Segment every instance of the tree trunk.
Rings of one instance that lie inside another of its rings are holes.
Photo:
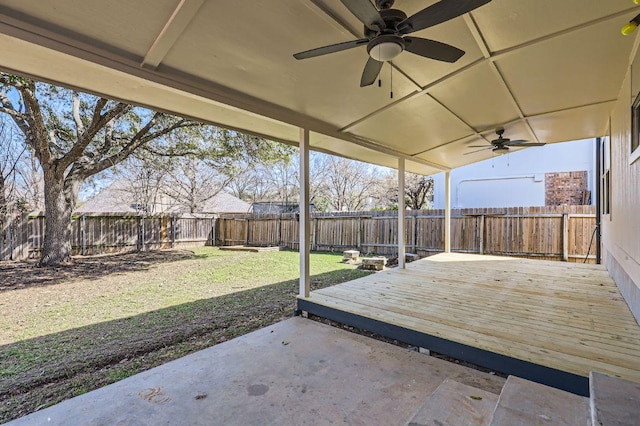
[[[2,170],[0,170],[0,241],[4,239],[7,230],[8,224],[8,214],[9,210],[7,197],[6,196],[5,179],[2,173]],[[2,260],[1,253],[0,254],[0,260]]]
[[[59,174],[54,172],[51,167],[46,167],[44,171],[45,219],[45,232],[42,256],[38,266],[49,266],[67,264],[71,263],[71,237],[72,233],[71,222],[72,212],[75,206],[78,184],[71,179],[66,179]]]

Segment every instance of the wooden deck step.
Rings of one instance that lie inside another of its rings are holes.
[[[460,425],[471,426],[485,426],[490,424],[492,413],[499,397],[492,393],[451,380],[447,379],[433,392],[407,425],[412,426]]]
[[[638,425],[640,422],[640,383],[637,383],[607,376],[603,374],[595,372],[591,372],[590,377],[590,396],[592,423],[594,425],[619,426],[627,426]]]
[[[513,376],[509,376],[502,390],[491,422],[491,426],[522,426],[543,425],[566,426],[586,426],[590,420],[588,399],[563,391]]]

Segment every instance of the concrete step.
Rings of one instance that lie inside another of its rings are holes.
[[[590,395],[591,413],[592,425],[597,426],[635,426],[640,425],[640,383],[635,383],[618,378],[610,377],[600,373],[594,372],[590,372]]]
[[[414,426],[489,426],[491,415],[498,399],[497,395],[486,391],[462,384],[453,380],[447,379],[433,392],[407,425]]]
[[[509,376],[502,390],[490,425],[495,426],[530,426],[535,425],[574,426],[583,426],[588,425],[590,420],[588,399],[560,390],[513,376]]]

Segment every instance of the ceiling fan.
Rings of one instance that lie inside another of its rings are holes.
[[[499,155],[504,154],[509,152],[509,146],[518,147],[525,147],[542,146],[546,143],[539,143],[529,142],[525,140],[512,140],[503,137],[504,132],[504,128],[499,128],[495,130],[498,138],[491,141],[491,146],[479,145],[468,146],[471,148],[483,148],[481,149],[466,153],[464,154],[466,155],[485,150],[490,149],[495,153]]]
[[[396,0],[375,0],[376,6],[369,0],[340,0],[364,25],[365,38],[317,48],[294,54],[294,58],[300,60],[324,55],[362,46],[366,46],[370,57],[365,66],[361,79],[360,87],[371,85],[376,79],[385,61],[390,61],[405,50],[423,57],[451,63],[455,62],[464,55],[464,51],[450,45],[433,40],[405,35],[431,27],[469,12],[491,1],[492,0],[442,0],[408,17],[403,11],[391,8]]]

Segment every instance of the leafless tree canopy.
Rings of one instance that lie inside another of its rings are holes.
[[[349,211],[397,208],[397,174],[389,170],[357,161],[318,153],[310,153],[310,201],[318,211]],[[266,166],[258,164],[246,165],[245,170],[227,184],[227,190],[234,195],[248,202],[298,202],[299,196],[299,166],[297,156],[292,156],[285,161],[280,161],[273,165]],[[433,179],[418,175],[406,174],[405,199],[407,207],[413,209],[430,208],[433,197]]]

